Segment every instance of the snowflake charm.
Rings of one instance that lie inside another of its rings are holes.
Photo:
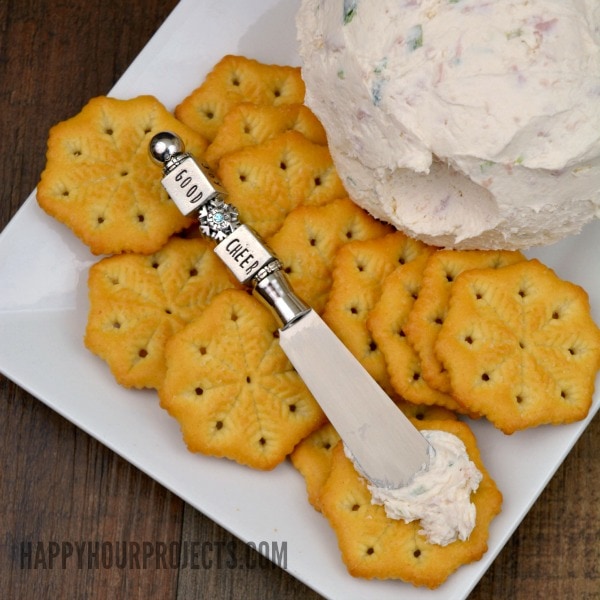
[[[200,229],[202,233],[218,241],[222,241],[231,233],[240,226],[237,209],[233,206],[224,202],[221,198],[215,197],[207,202],[200,208],[199,215]]]

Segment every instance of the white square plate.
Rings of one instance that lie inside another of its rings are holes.
[[[485,422],[472,423],[485,463],[505,496],[502,514],[491,525],[489,551],[480,562],[462,568],[436,591],[417,589],[401,582],[364,581],[350,577],[340,559],[337,542],[325,520],[307,502],[303,478],[286,462],[267,474],[251,470],[234,463],[188,453],[181,440],[178,425],[159,407],[156,393],[126,390],[115,383],[105,364],[84,349],[82,341],[87,315],[87,268],[97,259],[64,227],[38,209],[33,193],[0,236],[0,371],[29,392],[244,541],[270,540],[287,543],[287,570],[324,596],[348,599],[368,598],[416,600],[423,599],[453,600],[466,597],[509,538],[599,408],[600,398],[597,392],[587,420],[562,427],[542,427],[506,437]],[[296,51],[294,16],[299,3],[295,0],[182,0],[111,92],[112,96],[123,98],[152,93],[171,109],[200,83],[204,76],[223,55],[232,53],[280,64],[300,64]],[[534,253],[561,276],[583,286],[589,294],[597,323],[600,316],[600,273],[593,266],[599,257],[600,221],[593,222],[579,235]]]

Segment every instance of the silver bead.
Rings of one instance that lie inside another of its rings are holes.
[[[165,131],[155,134],[149,143],[149,151],[152,158],[158,163],[166,164],[174,155],[182,153],[184,150],[184,145],[181,139],[174,133]]]

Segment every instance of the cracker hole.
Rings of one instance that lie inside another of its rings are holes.
[[[357,307],[354,306],[350,308],[350,311],[351,313],[356,315],[359,312]]]
[[[156,261],[155,261],[151,264],[152,268],[157,269],[159,267],[159,263]]]
[[[418,412],[420,413],[416,413],[415,418],[417,420],[421,421],[425,419],[425,414],[422,412]]]
[[[291,274],[292,272],[292,268],[289,266],[288,266],[284,268],[284,272],[287,274]]]
[[[194,277],[198,275],[198,270],[195,268],[193,268],[189,270],[189,275],[190,277]]]
[[[373,555],[375,551],[373,547],[369,547],[368,549],[367,547],[366,554],[369,555]]]
[[[521,349],[525,349],[525,345],[523,341],[519,341],[519,346]]]
[[[138,355],[140,358],[144,358],[148,356],[148,352],[147,350],[142,348],[138,351]]]
[[[520,289],[518,293],[518,295],[522,298],[526,297],[526,291],[522,289]]]
[[[122,324],[118,321],[114,321],[113,324],[113,328],[118,329],[120,329],[121,325]]]
[[[233,86],[238,87],[240,86],[240,82],[239,78],[235,77],[233,78],[232,78],[231,82]]]
[[[198,350],[199,350],[200,355],[206,355],[207,352],[207,348],[204,346],[200,346]]]
[[[120,172],[121,177],[124,177],[128,175],[129,173],[128,171],[124,170]]]
[[[62,192],[62,196],[64,197],[68,197],[70,194],[71,193],[67,190],[65,190]]]
[[[273,338],[278,339],[279,339],[280,336],[279,331],[280,330],[276,330],[272,332]]]
[[[519,404],[521,404],[523,401],[523,397],[521,395],[517,395],[515,398],[516,402]]]
[[[464,338],[466,343],[468,344],[472,344],[473,342],[473,338],[469,335]]]
[[[315,238],[311,238],[309,241],[310,245],[314,247],[315,245],[316,247],[316,240]]]
[[[286,170],[287,168],[287,164],[283,161],[281,161],[279,166],[281,170]]]
[[[353,238],[353,234],[352,230],[348,230],[345,235],[347,239],[351,239]]]
[[[560,395],[562,399],[566,399],[568,398],[568,394],[566,390],[561,390],[561,391]]]
[[[489,374],[487,373],[483,373],[481,376],[481,380],[486,382],[490,380]]]
[[[104,223],[104,217],[100,216],[97,219],[97,223],[100,224]]]
[[[251,383],[252,379],[251,381],[251,376],[249,375],[246,376],[246,381],[248,384]]]
[[[241,182],[245,182],[246,180],[247,179],[245,174],[241,174],[239,175],[239,179]]]
[[[230,317],[231,321],[236,322],[238,319],[238,315],[236,313],[232,313]]]
[[[323,183],[322,182],[320,177],[316,177],[315,176],[314,181],[315,186],[319,186]]]
[[[259,444],[262,446],[266,445],[267,441],[264,437],[261,437],[259,440]]]
[[[114,277],[110,279],[110,282],[114,285],[118,285],[119,283],[119,279],[116,277]]]
[[[115,131],[111,128],[106,128],[105,131],[106,134],[112,136],[114,132]]]
[[[296,405],[294,404],[290,404],[288,408],[289,408],[290,412],[295,412],[296,410]]]
[[[215,116],[213,111],[207,110],[203,112],[205,116],[208,120],[212,120],[214,117]]]
[[[483,297],[481,293],[477,292],[475,295],[476,300],[479,300],[483,298],[481,297]]]
[[[331,448],[331,443],[327,441],[322,444],[322,448],[326,450],[330,450]]]
[[[398,263],[401,265],[405,265],[406,264],[406,260],[404,256],[400,256],[398,259]]]
[[[415,381],[417,381],[419,380],[421,376],[419,372],[415,372],[414,374],[413,372],[413,377],[411,378]]]
[[[404,329],[399,329],[397,333],[400,337],[406,337],[406,335],[404,331],[402,330]]]
[[[414,549],[413,555],[415,558],[419,558],[421,554],[421,550],[420,549],[416,549],[415,551]]]
[[[222,429],[224,424],[223,423],[220,419],[219,421],[217,421],[216,420],[215,427],[217,430],[221,430]]]
[[[452,283],[454,280],[454,278],[452,274],[448,273],[446,273],[446,278],[447,282]]]
[[[552,314],[552,319],[557,320],[560,318],[560,315],[558,311],[554,311]]]
[[[140,223],[145,221],[145,216],[142,214],[138,214],[137,218]]]
[[[198,396],[202,395],[204,392],[203,388],[199,387],[196,387],[195,390],[195,394]]]
[[[572,347],[568,349],[569,354],[573,356],[576,354],[576,349]]]
[[[165,311],[166,314],[170,315],[172,314],[172,310],[168,308],[166,308]]]
[[[434,323],[440,325],[444,324],[443,323],[443,318],[439,317],[437,317],[434,319]]]
[[[359,510],[360,509],[360,505],[356,503],[352,505],[351,510],[355,512]]]
[[[77,150],[73,151],[73,156],[78,157],[82,155],[80,154],[82,154],[80,150]]]
[[[278,88],[277,88],[273,90],[273,93],[276,98],[279,98],[281,95],[281,90]]]
[[[359,272],[363,272],[365,269],[364,265],[360,264],[357,264],[356,267]]]
[[[369,349],[371,352],[375,352],[377,349],[378,348],[376,343],[374,342],[376,341],[371,341],[369,344]]]
[[[149,126],[148,126],[146,127],[145,127],[143,131],[145,135],[146,134],[149,134],[152,130],[153,129]]]
[[[242,131],[246,134],[249,134],[251,132],[251,128],[250,125],[246,124],[245,125]]]

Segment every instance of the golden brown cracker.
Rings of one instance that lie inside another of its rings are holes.
[[[465,410],[449,395],[430,387],[422,375],[421,361],[408,340],[405,331],[407,320],[421,289],[423,271],[430,255],[425,254],[416,260],[397,268],[384,280],[380,297],[367,317],[367,326],[384,357],[392,387],[404,399],[417,404],[438,405],[462,412]]]
[[[281,226],[288,213],[300,205],[320,206],[336,199],[347,197],[327,147],[310,142],[298,131],[288,131],[266,142],[228,154],[221,159],[218,174],[229,195],[229,201],[238,208],[240,220],[250,226],[260,235],[266,238],[274,234]]]
[[[115,254],[123,252],[151,253],[163,246],[172,234],[183,229],[191,223],[191,219],[183,216],[161,186],[161,170],[150,159],[148,148],[149,141],[158,131],[171,130],[181,137],[189,151],[201,158],[208,144],[202,137],[175,119],[155,97],[140,96],[129,100],[100,97],[92,99],[77,115],[58,124],[50,130],[47,153],[47,162],[37,189],[37,202],[46,212],[66,225],[96,254]]]
[[[271,311],[243,290],[225,290],[215,298],[200,316],[170,339],[166,349],[167,372],[164,384],[159,391],[161,405],[179,422],[184,440],[190,451],[228,458],[257,469],[272,469],[290,453],[298,442],[326,422],[323,413],[281,349],[278,339],[278,325]]]
[[[156,388],[161,385],[166,369],[164,347],[169,337],[201,313],[214,295],[227,288],[236,285],[231,275],[213,251],[214,243],[203,239],[185,240],[174,238],[153,255],[125,254],[104,258],[91,267],[88,280],[90,306],[84,341],[88,349],[107,362],[116,380],[125,387]]]
[[[295,293],[317,312],[321,313],[324,309],[332,282],[331,272],[335,255],[340,247],[352,241],[373,239],[390,233],[393,229],[372,217],[348,198],[333,201],[323,206],[300,206],[289,213],[279,231],[268,240],[268,244],[282,263],[285,271]]]
[[[232,108],[225,117],[222,124],[217,131],[215,137],[207,149],[205,159],[209,166],[216,171],[221,157],[228,153],[240,150],[246,147],[260,144],[287,131],[294,130],[300,132],[307,139],[315,144],[326,145],[327,141],[324,129],[319,121],[309,108],[301,104],[297,104],[274,106],[243,103]]]
[[[284,66],[267,64],[242,56],[226,55],[216,64],[199,87],[192,91],[175,109],[176,117],[207,139],[212,141],[227,114],[234,106],[243,102],[271,105],[296,104],[303,103],[305,90],[299,67]]]
[[[449,375],[435,353],[435,341],[446,315],[448,300],[453,283],[460,273],[470,269],[491,267],[496,268],[524,260],[523,254],[515,251],[469,251],[441,250],[430,257],[425,269],[420,293],[410,313],[404,330],[410,343],[417,353],[421,362],[422,374],[429,386],[447,394],[451,392]]]
[[[344,453],[342,444],[338,444],[333,451],[331,470],[320,495],[320,507],[336,534],[342,558],[348,570],[353,576],[371,579],[400,579],[418,586],[437,588],[462,565],[479,560],[486,551],[490,523],[501,509],[502,496],[482,463],[474,436],[464,422],[439,420],[414,423],[421,429],[435,429],[449,432],[459,437],[465,444],[469,456],[483,475],[483,479],[471,498],[476,507],[476,524],[468,540],[464,541],[458,540],[445,546],[431,544],[419,532],[420,526],[418,521],[408,523],[386,517],[384,506],[371,504],[371,496],[366,485]]]
[[[483,269],[467,271],[457,277],[450,296],[449,309],[436,344],[436,351],[448,370],[453,391],[463,404],[484,415],[506,434],[542,424],[560,424],[582,419],[587,415],[592,399],[595,379],[600,363],[600,331],[593,321],[586,292],[578,286],[560,279],[553,271],[536,260],[529,260],[499,269]]]
[[[393,389],[390,382],[383,354],[367,328],[367,317],[379,298],[383,281],[396,267],[409,263],[432,252],[433,248],[419,241],[413,240],[401,232],[394,232],[383,237],[365,241],[359,241],[348,243],[339,249],[334,261],[331,291],[322,317],[348,348],[386,392],[391,393]]]

